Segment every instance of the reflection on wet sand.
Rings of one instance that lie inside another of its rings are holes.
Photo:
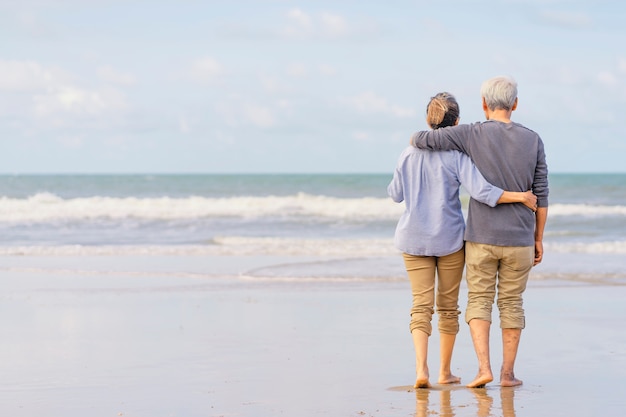
[[[493,399],[487,392],[486,388],[474,388],[470,389],[474,395],[476,399],[477,409],[476,413],[477,417],[487,417],[491,416],[491,412],[493,405]]]
[[[514,403],[515,389],[512,387],[499,387],[500,395],[500,410],[497,410],[498,403],[494,406],[493,389],[488,390],[485,388],[470,388],[469,390],[473,395],[475,400],[473,403],[467,404],[457,400],[457,403],[453,405],[453,395],[461,396],[462,390],[441,389],[443,390],[431,389],[416,389],[416,406],[415,417],[430,417],[434,416],[447,417],[455,417],[461,409],[463,413],[458,416],[474,415],[478,417],[491,417],[495,416],[510,417],[516,417]]]
[[[501,404],[503,415],[505,417],[515,417],[515,410],[514,403],[515,389],[512,387],[505,388],[500,389]]]

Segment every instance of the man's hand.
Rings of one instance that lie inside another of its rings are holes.
[[[529,189],[529,191],[522,193],[522,203],[529,208],[534,212],[537,210],[537,197]]]
[[[537,209],[537,197],[531,191],[521,192],[503,191],[503,192],[497,202],[497,204],[510,203],[521,203],[525,205],[529,208],[535,213]]]
[[[543,245],[542,241],[535,241],[535,254],[533,267],[541,263],[543,256]]]
[[[534,265],[539,264],[542,260],[544,251],[543,248],[543,234],[545,226],[547,219],[548,211],[548,207],[541,207],[535,210],[535,215],[536,221],[534,238],[535,242],[535,252]]]

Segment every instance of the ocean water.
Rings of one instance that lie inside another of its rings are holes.
[[[56,256],[80,257],[135,254],[143,256],[186,255],[226,260],[241,256],[261,256],[295,259],[254,271],[250,275],[290,279],[402,279],[404,275],[399,255],[392,243],[395,226],[404,206],[392,202],[385,193],[392,174],[292,175],[0,175],[0,255],[7,257]],[[552,174],[550,178],[550,208],[544,243],[546,252],[545,262],[533,274],[538,280],[567,279],[574,281],[626,283],[626,174]],[[462,198],[466,208],[468,196],[464,194]]]

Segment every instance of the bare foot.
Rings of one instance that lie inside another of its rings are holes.
[[[500,379],[500,383],[502,387],[510,387],[522,385],[523,382],[515,377],[513,372],[506,372],[502,371],[501,374]]]
[[[428,374],[424,375],[418,375],[417,379],[415,381],[415,385],[413,385],[413,387],[418,388],[430,388],[430,383],[428,380]]]
[[[421,365],[416,366],[416,375],[417,375],[415,384],[413,388],[430,388],[431,386],[429,380],[429,371],[428,366],[424,364],[420,366]]]
[[[485,373],[487,372],[483,373],[479,373],[474,380],[467,385],[467,387],[472,388],[484,388],[486,384],[492,382],[493,380],[493,376],[491,372]]]
[[[418,377],[415,383],[414,388],[429,388],[431,387],[428,377]]]
[[[461,378],[449,373],[445,374],[440,374],[438,382],[440,384],[455,384],[460,383],[461,379]]]

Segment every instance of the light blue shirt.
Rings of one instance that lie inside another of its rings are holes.
[[[405,210],[397,225],[394,240],[396,248],[408,254],[422,256],[446,256],[459,250],[463,247],[465,226],[459,194],[459,190],[461,183],[473,199],[492,207],[496,206],[503,190],[488,183],[475,166],[467,155],[457,151],[438,152],[419,149],[411,146],[404,150],[400,157],[392,180],[387,189],[389,195],[396,203],[405,202]]]

